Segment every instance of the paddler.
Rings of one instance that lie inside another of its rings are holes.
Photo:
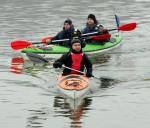
[[[96,32],[100,32],[97,34],[93,34],[93,35],[108,34],[108,33],[107,29],[103,29],[105,28],[100,24],[99,23],[94,14],[89,14],[87,18],[86,26],[82,31],[83,34]],[[93,40],[90,39],[85,41],[88,43],[102,43],[109,40],[110,39],[102,40],[95,40],[91,39]]]
[[[69,41],[60,42],[56,42],[53,44],[58,44],[63,46],[70,47],[71,45],[71,40],[72,40],[74,36],[80,36],[81,32],[79,30],[75,30],[74,26],[71,19],[67,19],[64,21],[63,28],[56,36],[55,36],[51,39],[46,40],[46,41],[48,44],[52,44],[52,40],[58,40],[65,39],[69,39]]]
[[[88,57],[85,53],[83,53],[82,49],[83,47],[80,40],[78,38],[74,38],[71,42],[71,46],[69,52],[65,54],[62,55],[59,59],[54,62],[53,67],[56,68],[61,68],[63,64],[64,65],[67,67],[72,68],[70,69],[66,68],[64,68],[62,75],[76,74],[80,74],[83,75],[83,74],[73,70],[70,70],[73,69],[83,72],[84,70],[84,66],[86,69],[86,73],[84,74],[88,77],[92,77],[93,76],[92,73],[92,64]]]

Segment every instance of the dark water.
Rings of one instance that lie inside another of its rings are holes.
[[[131,0],[121,1],[109,0],[105,1],[101,0],[95,0],[91,1],[87,0],[78,1],[80,0],[72,1],[62,0],[61,2],[50,0],[30,0],[25,1],[17,0],[1,0],[0,3],[0,116],[0,128],[40,128],[38,127],[48,128],[52,127],[59,128],[131,128],[150,128],[150,114],[149,110],[150,106],[150,46],[149,38],[150,32],[150,27],[149,23],[150,19],[150,2],[147,0]],[[132,22],[137,22],[138,24],[136,30],[129,32],[121,32],[123,39],[123,43],[121,47],[107,54],[99,56],[94,63],[94,75],[101,78],[100,80],[92,79],[92,86],[86,98],[74,101],[61,97],[55,88],[57,76],[60,71],[55,71],[50,65],[46,66],[32,63],[27,61],[23,62],[19,52],[11,49],[10,42],[18,39],[25,40],[30,40],[37,41],[48,35],[54,35],[61,29],[63,22],[66,18],[71,18],[76,28],[83,28],[86,22],[86,18],[89,13],[94,13],[99,21],[107,28],[115,28],[114,16],[115,12],[120,18],[122,24]]]

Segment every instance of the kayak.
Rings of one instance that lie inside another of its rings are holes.
[[[85,94],[89,89],[89,79],[83,75],[71,74],[70,75],[64,76],[60,75],[58,78],[58,82],[57,86],[59,91],[70,98],[75,99],[77,99]]]
[[[69,48],[64,46],[56,45],[47,45],[51,47],[43,48],[37,47],[25,48],[21,50],[21,53],[25,59],[29,59],[26,55],[26,53],[35,53],[41,55],[42,57],[51,58],[57,59],[58,58],[63,54],[69,51]],[[110,41],[106,42],[103,44],[95,44],[89,43],[85,45],[87,46],[83,48],[83,52],[85,52],[87,54],[91,55],[101,53],[108,51],[117,47],[121,44],[122,38],[120,35],[115,35],[115,37],[110,39]]]

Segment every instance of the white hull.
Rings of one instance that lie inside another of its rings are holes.
[[[86,94],[88,92],[89,88],[89,87],[86,88],[82,90],[77,90],[79,91],[75,90],[67,90],[63,89],[58,86],[58,90],[61,91],[59,92],[66,96],[72,99],[76,99],[80,98]]]

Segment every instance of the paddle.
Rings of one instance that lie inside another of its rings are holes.
[[[65,68],[69,69],[73,71],[75,71],[84,75],[85,75],[85,72],[80,71],[66,66],[64,65],[61,66],[64,68]],[[97,79],[101,79],[93,75],[91,76]]]
[[[19,50],[27,47],[34,44],[40,44],[45,42],[32,42],[24,40],[17,40],[12,42],[11,43],[11,48],[13,48],[15,50]],[[53,43],[56,42],[68,41],[70,39],[63,39],[61,40],[54,40],[52,41]]]
[[[131,23],[125,24],[116,28],[117,29],[110,29],[107,31],[112,31],[116,30],[123,31],[131,31],[135,29],[137,24],[135,23],[137,22],[133,22]]]
[[[35,44],[40,44],[43,42],[33,42],[22,40],[18,40],[11,42],[11,47],[15,50],[17,50],[28,47],[29,46]],[[111,37],[111,35],[109,34],[103,34],[105,35],[91,36],[86,38],[85,36],[85,39],[96,39],[94,40],[107,39]],[[59,42],[68,41],[71,39],[63,39],[59,40],[52,40],[52,43]]]
[[[117,27],[121,26],[120,25],[120,19],[115,13],[115,19]]]
[[[40,62],[40,63],[43,62],[43,63],[52,64],[53,62],[51,62],[51,59],[45,58],[35,53],[27,53],[27,54],[29,58],[32,58],[31,60],[33,61]],[[64,65],[62,65],[63,68],[66,68],[77,72],[83,74],[84,76],[85,72],[84,72],[71,68]],[[100,80],[101,79],[93,75],[92,77],[96,78],[97,79]],[[33,58],[34,58],[34,59]]]

